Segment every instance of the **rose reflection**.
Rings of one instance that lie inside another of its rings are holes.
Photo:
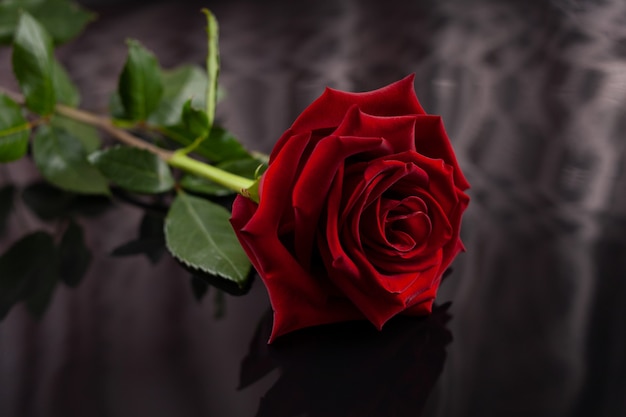
[[[272,325],[271,310],[262,318],[250,346],[250,351],[241,364],[240,389],[248,387],[276,368],[280,369],[280,377],[260,401],[257,417],[282,417],[302,415],[331,417],[336,416],[419,416],[430,392],[442,370],[446,356],[445,346],[452,341],[452,336],[446,325],[449,320],[448,304],[434,308],[432,315],[425,318],[397,317],[389,321],[381,333],[365,322],[354,322],[323,326],[302,330],[278,339],[272,346],[267,344]]]

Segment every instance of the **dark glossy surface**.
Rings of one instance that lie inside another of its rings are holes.
[[[221,23],[222,81],[229,95],[218,110],[222,121],[252,147],[268,152],[278,136],[326,85],[354,91],[376,88],[415,71],[417,94],[428,113],[441,114],[471,185],[472,202],[464,220],[463,237],[468,251],[460,256],[440,290],[439,305],[451,300],[451,307],[425,320],[396,319],[380,334],[362,323],[305,330],[266,347],[269,302],[259,279],[246,297],[225,296],[223,317],[216,318],[219,304],[212,288],[200,304],[192,297],[187,274],[168,258],[153,266],[144,257],[110,258],[107,253],[135,236],[143,212],[122,202],[98,217],[81,217],[94,258],[87,278],[76,290],[58,287],[46,316],[36,322],[20,305],[0,325],[0,416],[364,416],[419,415],[443,417],[472,416],[626,416],[626,3],[620,0],[485,1],[383,1],[329,2],[193,2],[106,8],[84,37],[63,48],[60,55],[83,90],[85,107],[103,109],[125,56],[123,38],[135,36],[156,52],[165,67],[184,61],[202,63],[205,50],[201,6],[211,6]],[[41,222],[19,201],[0,242],[2,251],[18,237],[41,228],[54,231],[55,225]],[[37,179],[29,162],[25,161],[0,167],[0,181],[23,187]],[[8,81],[8,53],[0,52],[0,79]]]

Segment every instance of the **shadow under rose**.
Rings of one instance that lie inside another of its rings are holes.
[[[266,344],[273,324],[270,310],[260,321],[250,346],[250,351],[242,361],[239,390],[248,387],[276,368],[280,369],[280,377],[261,399],[256,417],[319,416],[419,416],[431,390],[442,371],[446,356],[445,346],[453,339],[447,326],[449,303],[435,308],[430,316],[421,318],[411,317],[396,317],[388,322],[382,332],[378,332],[367,322],[349,322],[306,329],[281,337],[271,345]]]

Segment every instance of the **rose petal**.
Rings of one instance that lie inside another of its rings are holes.
[[[344,297],[334,297],[331,295],[337,292],[329,281],[323,277],[314,276],[306,270],[292,257],[290,252],[282,245],[276,234],[264,233],[252,234],[248,232],[238,233],[242,245],[266,286],[274,314],[274,321],[269,343],[281,335],[301,328],[340,321],[359,319],[364,316]],[[231,221],[236,230],[240,229],[245,222],[245,217],[250,211],[249,204],[255,204],[242,197],[238,197],[233,204],[233,217]]]
[[[378,329],[390,318],[402,311],[406,306],[405,302],[408,297],[416,294],[401,294],[401,289],[414,285],[421,275],[416,271],[400,276],[388,277],[376,270],[371,262],[358,248],[360,244],[354,241],[359,237],[359,232],[349,231],[345,234],[340,228],[341,209],[339,202],[342,191],[342,185],[334,181],[328,199],[328,206],[326,222],[326,238],[324,242],[318,240],[322,256],[331,280]],[[430,268],[437,265],[440,257],[435,256],[434,263]],[[380,174],[371,180],[385,178]],[[361,196],[362,203],[368,199]],[[376,303],[372,303],[372,299],[377,299]],[[370,188],[377,188],[370,183]],[[354,213],[359,213],[358,207]],[[383,189],[388,185],[384,184]]]
[[[293,133],[304,132],[317,129],[334,127],[338,126],[349,108],[356,104],[365,113],[377,116],[396,116],[426,114],[415,95],[414,86],[414,75],[410,75],[401,80],[376,90],[367,92],[355,93],[340,91],[327,87],[323,94],[304,110],[291,127]]]
[[[379,273],[379,282],[382,288],[391,293],[398,294],[397,296],[402,298],[405,308],[411,304],[413,299],[420,296],[423,292],[428,290],[433,284],[437,278],[438,270],[438,266],[441,262],[441,249],[433,255],[431,262],[432,266],[419,271],[396,272],[392,274]],[[369,259],[364,253],[361,257],[363,262]]]
[[[469,198],[466,194],[459,190],[457,190],[457,194],[459,201],[455,208],[449,215],[451,225],[453,232],[453,236],[451,239],[449,244],[444,247],[444,255],[441,263],[440,272],[439,270],[441,276],[449,266],[460,251],[465,250],[460,239],[461,217],[469,202]]]
[[[277,155],[282,152],[283,147],[290,141],[292,137],[297,136],[290,127],[288,130],[284,132],[278,140],[273,149],[270,155],[269,164],[272,164]],[[330,135],[335,128],[329,129],[319,129],[309,132],[305,132],[309,137],[309,147],[312,149],[315,145],[320,140]],[[310,152],[304,150],[300,158],[305,160]]]
[[[416,120],[414,115],[389,117],[375,116],[364,113],[360,108],[355,105],[349,109],[341,123],[332,134],[337,136],[346,135],[360,137],[376,137],[383,138],[389,143],[390,153],[396,153],[411,150],[415,150],[415,126]],[[369,158],[372,159],[377,158],[374,156]]]
[[[418,166],[414,164],[408,164],[402,160],[395,160],[395,154],[376,159],[366,163],[350,165],[346,174],[346,189],[352,190],[350,194],[344,195],[342,222],[346,221],[346,217],[359,205],[363,211],[365,204],[370,203],[380,197],[381,194],[390,188],[392,184],[396,183],[402,178],[410,175],[415,187],[424,187],[430,182],[427,173]]]
[[[417,153],[433,159],[441,159],[453,168],[455,184],[462,190],[468,189],[469,185],[460,168],[452,146],[443,124],[441,117],[432,115],[421,115],[416,117],[416,130],[415,134],[416,142],[415,146]]]
[[[339,204],[342,191],[342,184],[334,181],[329,193],[325,235],[319,235],[318,244],[329,278],[362,313],[369,320],[380,329],[385,322],[404,308],[402,301],[396,299],[390,294],[377,294],[381,299],[374,306],[371,301],[371,291],[377,292],[376,288],[380,288],[376,278],[378,274],[370,264],[364,264],[357,266],[344,250],[343,245],[349,245],[354,242],[340,240],[339,222],[340,208]]]
[[[377,150],[385,152],[386,142],[379,138],[342,137],[330,136],[323,139],[316,145],[300,175],[293,187],[292,205],[295,217],[295,226],[294,235],[298,237],[295,242],[295,252],[298,258],[305,268],[309,269],[313,245],[316,241],[315,236],[318,226],[320,214],[326,205],[326,199],[319,196],[326,196],[333,180],[342,182],[342,178],[338,178],[339,167],[351,156],[359,153]]]

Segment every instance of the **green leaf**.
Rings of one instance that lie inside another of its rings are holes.
[[[13,39],[16,28],[17,27],[21,12],[24,10],[29,12],[44,0],[3,0],[0,4],[0,44],[10,45]]]
[[[55,113],[51,118],[51,125],[66,132],[80,141],[86,153],[89,154],[94,152],[101,147],[101,140],[97,129],[91,125],[86,124],[78,121]]]
[[[33,154],[36,165],[43,176],[51,183],[65,190],[87,194],[109,194],[106,180],[95,167],[88,162],[85,151],[80,141],[62,130],[42,125],[36,132],[33,143]]]
[[[109,98],[108,108],[110,114],[113,119],[123,120],[125,117],[125,112],[120,95],[118,91],[114,91]]]
[[[80,282],[87,271],[92,258],[90,250],[85,246],[84,235],[82,228],[76,222],[70,221],[67,228],[64,233],[59,246],[60,260],[59,269],[59,273],[64,283],[70,287],[76,287]]]
[[[6,185],[0,189],[0,236],[4,233],[8,219],[13,207],[13,200],[15,192],[15,187],[12,185]]]
[[[28,146],[28,140],[30,132],[30,125],[23,116],[20,106],[8,97],[4,95],[0,94],[0,162],[10,162],[21,158],[26,154]]]
[[[52,81],[55,93],[55,97],[57,102],[73,107],[79,106],[80,98],[79,91],[70,78],[63,66],[54,58],[53,63]]]
[[[221,163],[216,166],[231,173],[235,174],[252,179],[259,177],[267,169],[267,165],[255,159],[240,159],[236,160],[229,160]]]
[[[235,283],[240,287],[245,286],[250,268],[250,263],[229,222],[230,212],[222,207],[203,199],[180,192],[173,202],[166,218],[165,227],[166,242],[169,251],[182,262],[190,267],[219,276]]]
[[[252,156],[248,152],[230,132],[218,126],[213,126],[207,139],[202,142],[192,151],[210,160],[214,163],[219,163],[230,160],[250,159]],[[197,138],[192,132],[188,131],[184,125],[180,125],[164,129],[164,134],[185,146],[191,145]]]
[[[182,140],[179,141],[188,146],[178,151],[187,154],[197,150],[206,139],[209,132],[209,123],[205,112],[194,108],[191,105],[191,99],[184,104],[182,113],[181,122],[176,126],[172,127],[169,133],[182,136]],[[164,129],[167,133],[167,128]]]
[[[180,123],[183,109],[183,107],[187,101],[191,100],[192,107],[197,108],[205,108],[205,98],[204,93],[207,87],[207,80],[205,72],[200,68],[196,66],[182,66],[171,70],[162,70],[162,77],[164,88],[163,95],[158,107],[148,120],[153,124],[160,126],[172,126]]]
[[[19,19],[19,8],[17,5],[4,3],[0,3],[0,44],[10,44],[13,38],[14,33]]]
[[[33,14],[49,32],[56,44],[61,44],[66,42],[73,38],[80,33],[87,24],[95,18],[95,14],[88,11],[73,2],[66,0],[47,0],[42,2],[31,10]]]
[[[64,43],[77,35],[89,21],[91,21],[96,16],[82,8],[75,3],[67,0],[4,0],[0,5],[0,44],[10,44],[17,26],[21,10],[28,12],[41,22],[53,39],[55,44],[59,44]]]
[[[205,112],[192,107],[191,100],[189,100],[184,104],[181,119],[181,124],[189,135],[189,137],[192,137],[196,139],[200,138],[204,138],[208,135],[210,127],[208,119]]]
[[[179,185],[184,189],[193,193],[219,197],[234,194],[235,192],[229,189],[209,180],[192,175],[186,175],[180,180]]]
[[[219,62],[219,51],[218,40],[219,28],[218,23],[214,15],[207,9],[202,9],[203,13],[206,15],[207,21],[207,45],[208,47],[206,63],[207,69],[207,78],[208,80],[206,94],[206,112],[208,119],[209,127],[212,127],[214,122],[218,88]]]
[[[219,163],[231,160],[237,160],[250,158],[250,155],[237,139],[229,132],[225,129],[214,126],[211,130],[209,137],[204,143],[203,151],[204,151],[206,157],[215,163]]]
[[[51,236],[44,232],[35,232],[19,240],[0,257],[0,320],[6,316],[15,303],[27,299],[31,310],[41,311],[48,303],[54,289],[54,284],[57,280],[58,254]]]
[[[25,97],[27,107],[36,113],[44,115],[51,113],[55,105],[55,91],[53,82],[54,64],[52,40],[42,25],[27,13],[23,12],[19,20],[14,39],[12,60],[14,73]]]
[[[124,146],[117,146],[93,153],[89,156],[89,160],[109,179],[123,188],[134,192],[151,194],[164,192],[172,189],[174,182],[171,172],[167,164],[155,155],[145,150]]]
[[[146,120],[159,104],[163,91],[163,87],[160,67],[156,57],[142,46],[137,40],[128,40],[128,57],[119,80],[118,90],[125,113],[125,118],[135,121],[141,121]]]

